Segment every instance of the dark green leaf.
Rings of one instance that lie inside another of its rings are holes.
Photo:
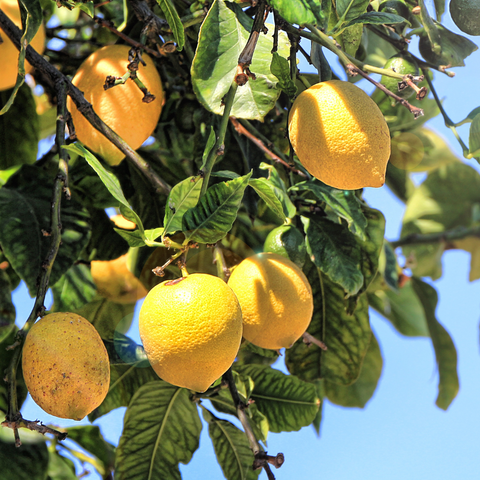
[[[91,301],[95,296],[97,290],[92,278],[90,270],[87,265],[79,264],[71,267],[52,288],[54,303],[52,310],[59,312],[66,312],[75,310],[80,308]]]
[[[399,169],[389,162],[387,165],[386,184],[390,189],[402,202],[406,203],[412,194],[415,189],[415,186],[409,175],[409,172],[403,169]]]
[[[274,52],[272,57],[272,61],[270,66],[270,70],[272,74],[276,76],[278,80],[278,87],[285,92],[292,101],[297,92],[297,88],[290,75],[290,67],[289,63],[287,59]]]
[[[480,114],[477,114],[474,118],[470,127],[469,138],[469,153],[480,159]]]
[[[319,81],[327,81],[332,79],[332,71],[330,66],[323,52],[323,48],[318,44],[312,41],[311,44],[311,48],[310,57],[314,66],[317,70],[319,75]]]
[[[8,181],[0,190],[0,218],[8,218],[9,222],[5,223],[0,231],[0,243],[5,255],[17,274],[25,281],[32,296],[36,294],[37,287],[36,280],[40,273],[41,267],[50,249],[51,240],[49,236],[45,236],[42,231],[49,232],[50,226],[51,201],[53,189],[53,178],[36,166],[23,165]],[[62,241],[51,272],[50,285],[54,285],[74,263],[88,242],[90,234],[90,227],[88,223],[88,212],[73,200],[62,199],[61,208]]]
[[[15,307],[12,301],[12,286],[9,278],[5,270],[0,268],[0,342],[9,335],[14,326],[16,315]]]
[[[364,284],[364,276],[360,270],[359,253],[357,246],[357,242],[354,236],[344,225],[333,222],[324,217],[314,216],[309,217],[305,216],[300,216],[305,229],[306,235],[306,243],[307,251],[311,259],[322,272],[329,276],[331,280],[343,287],[349,296],[354,295],[359,292]]]
[[[164,228],[163,236],[182,230],[182,218],[186,211],[196,206],[200,195],[201,188],[203,184],[203,178],[196,176],[191,176],[180,182],[172,188],[168,197],[167,204],[165,209]]]
[[[118,229],[114,229],[128,244],[131,247],[140,247],[145,246],[145,232],[142,233],[140,230],[134,230],[134,231]]]
[[[261,177],[262,178],[251,178],[249,181],[249,185],[254,188],[257,193],[260,197],[271,210],[283,221],[285,220],[285,216],[283,207],[281,202],[277,195],[278,189],[270,181],[265,178]],[[281,198],[285,197],[283,194]]]
[[[84,449],[99,459],[104,467],[105,473],[113,469],[115,456],[115,447],[104,439],[98,426],[90,425],[86,425],[84,426],[76,426],[67,428],[68,438],[74,441]]]
[[[209,435],[213,444],[218,462],[221,467],[225,477],[229,480],[255,480],[258,476],[260,470],[254,471],[253,468],[254,456],[251,450],[245,433],[228,421],[217,418],[212,413],[205,409],[202,409],[203,416],[209,425]]]
[[[436,13],[436,17],[438,21],[440,21],[443,14],[444,14],[445,10],[445,8],[446,0],[434,0],[435,7]]]
[[[178,467],[179,462],[186,464],[190,461],[199,444],[199,439],[202,426],[195,403],[191,401],[189,391],[162,381],[155,381],[142,386],[133,397],[125,415],[124,428],[116,453],[115,476],[116,480],[146,480],[163,479],[180,480],[181,476]]]
[[[175,6],[171,0],[157,0],[157,4],[158,3],[172,31],[174,37],[177,44],[177,51],[181,51],[185,43],[185,37],[184,28],[179,16],[175,8]]]
[[[209,111],[221,115],[225,109],[222,100],[229,90],[237,71],[239,57],[248,40],[252,26],[252,19],[243,12],[240,5],[222,0],[216,0],[210,8],[200,30],[198,44],[191,71],[193,89],[200,103]],[[239,118],[262,120],[273,107],[280,94],[280,90],[276,88],[277,78],[270,72],[271,52],[273,45],[273,40],[271,34],[267,35],[260,33],[251,64],[249,67],[256,77],[255,81],[251,80],[236,91],[234,103],[230,115]],[[289,54],[288,40],[284,33],[280,31],[278,46],[278,53],[286,58]]]
[[[185,242],[194,242],[212,244],[223,238],[230,230],[235,219],[243,197],[245,189],[247,186],[252,173],[240,177],[229,181],[216,184],[209,188],[199,202],[197,206],[188,210],[184,215],[182,220],[183,224],[183,231],[186,237]]]
[[[124,364],[134,365],[138,368],[144,368],[149,366],[149,362],[143,347],[135,342],[129,337],[118,331],[114,331],[113,339],[103,340],[108,353],[111,365],[126,365]]]
[[[451,403],[458,393],[459,387],[459,383],[457,371],[457,354],[455,346],[448,332],[436,319],[435,312],[438,301],[438,295],[434,288],[426,283],[417,278],[412,277],[412,286],[419,299],[423,306],[430,335],[435,352],[439,376],[438,394],[436,404],[440,409],[447,410]]]
[[[373,11],[367,12],[349,21],[343,28],[347,28],[355,24],[374,24],[378,25],[385,24],[394,24],[401,23],[405,22],[405,18],[401,16],[389,13],[385,13]]]
[[[461,124],[465,123],[472,122],[475,117],[479,114],[480,114],[480,106],[473,109],[462,122],[460,122]]]
[[[250,376],[254,382],[254,387],[251,397],[260,411],[267,417],[271,432],[296,431],[312,423],[320,404],[314,385],[303,381],[292,375],[287,375],[268,366],[260,365],[238,365],[234,364],[233,369],[239,373]]]
[[[48,469],[47,480],[77,480],[74,463],[70,460],[60,455],[55,451],[49,451],[49,456]]]
[[[323,380],[318,380],[314,382],[317,390],[317,394],[320,399],[320,407],[318,411],[312,424],[317,434],[320,435],[320,431],[323,413],[324,399],[325,395],[324,388],[324,384]]]
[[[326,381],[324,383],[325,395],[332,403],[346,407],[356,407],[363,408],[373,395],[382,372],[383,360],[378,342],[372,332],[371,341],[363,362],[359,376],[354,384],[347,386],[339,385]]]
[[[78,2],[77,4],[80,10],[84,12],[92,18],[93,18],[95,14],[94,8],[94,3],[93,1],[89,1],[84,3],[82,2]]]
[[[347,221],[350,231],[362,239],[366,240],[366,234],[367,220],[362,210],[361,204],[353,191],[339,190],[324,184],[316,180],[299,183],[290,188],[289,191],[311,191],[321,202],[325,202],[337,216]]]
[[[268,175],[267,180],[272,184],[273,184],[275,196],[281,201],[283,207],[284,215],[288,218],[293,218],[296,214],[296,208],[288,195],[287,190],[285,183],[280,176],[278,172],[274,166],[262,162],[259,167],[262,170],[268,170]]]
[[[314,314],[310,325],[307,331],[316,338],[324,342],[329,349],[325,352],[315,345],[308,346],[298,340],[290,349],[286,350],[286,365],[290,372],[307,381],[313,381],[323,379],[342,385],[350,385],[358,378],[363,360],[370,342],[371,332],[369,324],[368,303],[365,295],[360,296],[355,310],[352,315],[348,315],[345,309],[344,290],[319,271],[312,263],[308,262],[303,269],[312,287],[314,302]]]
[[[336,34],[335,37],[337,41],[348,55],[355,56],[360,45],[362,40],[363,28],[363,24],[359,24],[357,23],[346,28],[342,28],[340,34]]]
[[[215,145],[216,141],[216,136],[213,127],[211,127],[209,136],[203,152],[202,159],[202,164],[200,170],[203,171],[205,167],[208,157],[212,149]],[[222,172],[216,172],[217,175],[221,173]]]
[[[302,26],[308,23],[314,24],[318,23],[322,24],[324,20],[324,13],[322,10],[322,0],[312,0],[308,1],[300,0],[269,0],[269,4],[289,23],[296,24]]]
[[[19,430],[20,439],[22,443],[21,447],[16,448],[13,431],[12,429],[2,427],[0,430],[0,465],[2,480],[45,480],[47,475],[49,456],[45,438],[37,433],[23,429]]]
[[[38,148],[37,146],[39,139],[39,122],[34,98],[30,87],[25,84],[19,90],[17,94],[17,101],[8,112],[0,116],[0,170],[5,170],[13,166],[23,164],[31,164],[35,162]],[[0,91],[0,107],[7,102],[9,91]]]
[[[347,0],[337,0],[335,7],[336,12],[339,19],[340,26],[343,26],[344,22],[348,22],[352,20],[365,13],[369,2],[368,0],[361,0],[357,1]]]

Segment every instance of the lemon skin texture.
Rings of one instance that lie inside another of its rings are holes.
[[[229,279],[228,283],[237,296],[242,309],[244,328],[243,337],[253,344],[263,348],[276,350],[289,347],[302,336],[310,323],[313,312],[313,299],[311,287],[307,279],[298,266],[288,259],[274,253],[264,252],[245,259],[234,269]]]
[[[157,125],[163,105],[164,96],[160,77],[153,61],[147,54],[143,53],[142,57],[147,65],[139,64],[137,75],[151,94],[155,95],[156,99],[149,103],[142,102],[143,94],[134,82],[130,79],[123,85],[118,85],[105,91],[103,86],[108,75],[122,77],[127,71],[129,46],[123,45],[111,45],[99,49],[88,57],[79,68],[72,81],[84,94],[86,100],[92,104],[93,108],[102,120],[135,150],[139,148],[143,143],[153,132]],[[78,139],[94,152],[102,156],[106,162],[113,166],[118,164],[124,159],[124,154],[90,124],[86,118],[79,112],[70,97],[67,98],[67,106],[71,114]]]
[[[381,187],[385,181],[386,166],[390,155],[390,134],[385,120],[380,110],[373,100],[357,86],[344,81],[332,80],[314,85],[300,94],[295,101],[290,112],[288,125],[290,141],[300,161],[310,174],[328,185],[338,189],[351,190],[367,187]]]
[[[16,82],[17,74],[19,52],[15,46],[1,28],[0,35],[3,41],[0,45],[0,56],[2,64],[2,72],[0,75],[0,90],[4,90],[13,88]],[[20,12],[17,0],[0,0],[0,8],[12,21],[17,27],[22,28]],[[42,24],[30,44],[39,54],[43,53],[45,46],[45,26]],[[25,73],[31,72],[33,68],[29,63],[25,61]]]
[[[231,288],[220,278],[207,274],[195,273],[182,278],[161,283],[150,291],[144,301],[139,314],[139,324],[140,336],[148,358],[153,368],[160,378],[174,385],[187,388],[197,392],[203,392],[231,366],[238,352],[242,336],[242,315],[239,303]]]
[[[28,333],[23,347],[22,358],[23,374],[27,388],[33,399],[44,411],[57,417],[80,420],[90,413],[102,403],[108,392],[110,380],[110,370],[108,354],[98,332],[88,320],[74,313],[53,313],[44,317],[34,324]]]
[[[449,6],[450,13],[453,21],[458,28],[463,32],[473,36],[480,36],[480,3],[476,0],[451,0]]]

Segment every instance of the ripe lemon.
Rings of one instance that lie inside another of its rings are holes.
[[[309,173],[326,184],[339,189],[351,190],[366,187],[381,187],[385,181],[386,166],[390,155],[390,137],[388,127],[380,110],[373,100],[357,86],[343,81],[331,80],[314,85],[300,94],[294,102],[289,117],[289,137],[297,156]]]
[[[85,99],[92,104],[93,108],[100,118],[134,149],[138,149],[153,132],[158,123],[163,103],[163,93],[161,80],[153,60],[143,52],[142,57],[148,66],[140,64],[137,74],[150,93],[155,95],[156,99],[149,103],[142,102],[143,94],[134,82],[130,79],[123,85],[118,85],[107,90],[103,87],[107,76],[122,77],[127,71],[129,46],[124,45],[111,45],[99,49],[88,57],[79,68],[72,81],[84,93]],[[68,97],[67,106],[72,116],[78,139],[93,151],[99,154],[111,165],[117,165],[124,159],[124,154],[90,124],[77,109],[70,97]]]
[[[470,35],[476,36],[480,36],[480,4],[478,0],[451,0],[449,6],[450,13],[455,24],[461,31]]]
[[[45,316],[32,326],[27,335],[24,345],[22,363],[25,382],[34,401],[46,412],[57,417],[80,420],[100,405],[108,393],[110,378],[110,370],[108,354],[98,333],[91,323],[79,315],[72,313],[54,313]]]
[[[2,64],[2,72],[0,76],[0,90],[5,90],[14,87],[17,76],[18,60],[19,52],[15,46],[1,28],[0,35],[3,41],[0,45],[0,56]],[[17,0],[0,0],[0,8],[12,21],[17,27],[22,28],[19,6]],[[42,24],[30,44],[38,53],[43,53],[45,46],[45,26]],[[32,72],[33,67],[27,62],[25,62],[25,69],[26,73]]]
[[[100,260],[95,260],[91,262],[91,274],[98,291],[100,295],[117,303],[124,304],[133,303],[146,296],[147,291],[141,282],[128,268],[127,262],[129,254],[125,254],[116,259],[106,261]],[[136,225],[132,222],[126,219],[121,215],[116,215],[110,218],[117,227],[129,230],[135,229]]]
[[[313,312],[313,300],[311,286],[302,271],[294,263],[280,255],[273,253],[260,253],[243,260],[233,271],[229,279],[228,284],[235,293],[240,303],[242,310],[244,329],[243,338],[260,347],[275,350],[290,347],[306,330],[311,320]]]
[[[239,303],[231,288],[220,278],[207,274],[195,273],[185,277],[161,283],[150,291],[144,301],[139,314],[139,325],[140,335],[148,358],[155,372],[164,380],[172,384],[199,392],[203,392],[231,366],[239,350],[242,334],[242,315]]]

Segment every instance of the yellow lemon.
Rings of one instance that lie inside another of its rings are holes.
[[[0,90],[5,90],[14,87],[17,76],[18,60],[19,52],[15,46],[3,31],[0,28],[0,35],[3,41],[0,45],[0,56],[2,64],[2,72],[0,76]],[[0,0],[0,8],[12,21],[17,27],[22,28],[19,6],[17,0]],[[45,26],[42,24],[31,42],[31,46],[39,53],[43,53],[45,46]],[[26,73],[32,72],[33,67],[27,62],[25,62],[25,69]]]
[[[117,303],[124,304],[133,303],[146,296],[147,291],[141,282],[128,268],[127,262],[129,254],[125,254],[116,259],[103,261],[101,260],[95,260],[91,262],[91,274],[98,291],[100,295]],[[136,225],[132,222],[126,219],[121,215],[116,215],[110,218],[117,227],[129,230],[135,229]]]
[[[110,378],[110,370],[108,354],[98,332],[88,320],[74,313],[52,313],[44,317],[34,324],[28,333],[24,344],[22,362],[24,379],[29,392],[36,403],[46,412],[57,417],[80,420],[100,405],[108,393]]]
[[[163,91],[160,77],[153,61],[147,54],[143,53],[142,58],[146,63],[145,67],[140,62],[137,75],[151,94],[157,97],[151,103],[142,102],[143,94],[136,84],[129,78],[125,84],[116,86],[107,90],[103,88],[107,76],[122,77],[127,71],[129,47],[125,45],[111,45],[99,49],[89,56],[83,63],[78,70],[72,81],[82,92],[100,118],[134,149],[138,149],[153,132],[158,122],[163,104]],[[124,159],[124,154],[90,124],[86,118],[79,112],[69,96],[66,104],[72,117],[78,139],[93,151],[99,154],[111,165],[117,165]]]
[[[203,392],[231,366],[239,350],[242,334],[242,315],[239,303],[231,288],[220,278],[207,274],[195,273],[185,277],[161,283],[152,289],[145,299],[140,311],[139,320],[140,335],[148,358],[155,371],[164,381],[199,392]]]
[[[234,269],[229,279],[228,284],[235,293],[240,303],[242,310],[244,329],[243,338],[260,347],[275,350],[290,347],[306,330],[311,320],[313,312],[313,299],[311,287],[306,277],[297,265],[288,259],[278,254],[272,253],[260,253],[244,260]]]
[[[385,120],[380,110],[373,100],[363,90],[345,81],[331,80],[314,85],[300,94],[295,101],[290,112],[288,125],[290,141],[300,161],[309,173],[326,184],[339,189],[351,190],[367,187],[380,187],[384,184],[387,163],[390,156],[390,134]]]

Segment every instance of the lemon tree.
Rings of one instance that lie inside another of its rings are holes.
[[[479,205],[480,177],[472,166],[480,157],[480,113],[474,80],[463,94],[471,100],[471,111],[463,120],[444,107],[437,79],[471,63],[477,44],[462,33],[478,36],[478,2],[451,0],[447,4],[457,28],[445,26],[445,3],[300,0],[122,2],[0,0],[0,222],[0,369],[5,382],[0,383],[0,463],[8,460],[12,480],[77,478],[69,452],[76,452],[100,477],[124,480],[181,479],[179,464],[187,464],[198,449],[202,428],[208,429],[220,470],[228,480],[282,477],[282,462],[302,462],[284,452],[266,452],[269,432],[292,432],[311,425],[319,432],[325,402],[361,408],[372,398],[382,371],[382,338],[374,337],[368,315],[374,308],[403,335],[430,338],[438,371],[437,407],[447,410],[459,392],[455,342],[436,315],[438,296],[430,281],[441,277],[443,252],[455,248],[471,252],[470,280],[480,279]],[[387,188],[406,206],[400,238],[386,240],[384,205],[367,203],[365,190]],[[95,424],[63,428],[61,418],[96,420],[121,407],[126,407],[123,432],[116,446],[106,441]],[[45,411],[59,417],[57,429],[22,416],[27,392]],[[423,124],[439,114],[457,139],[463,159],[453,153],[441,135]],[[11,294],[22,281],[35,301],[28,318],[18,318]],[[139,344],[130,328],[139,311]]]

